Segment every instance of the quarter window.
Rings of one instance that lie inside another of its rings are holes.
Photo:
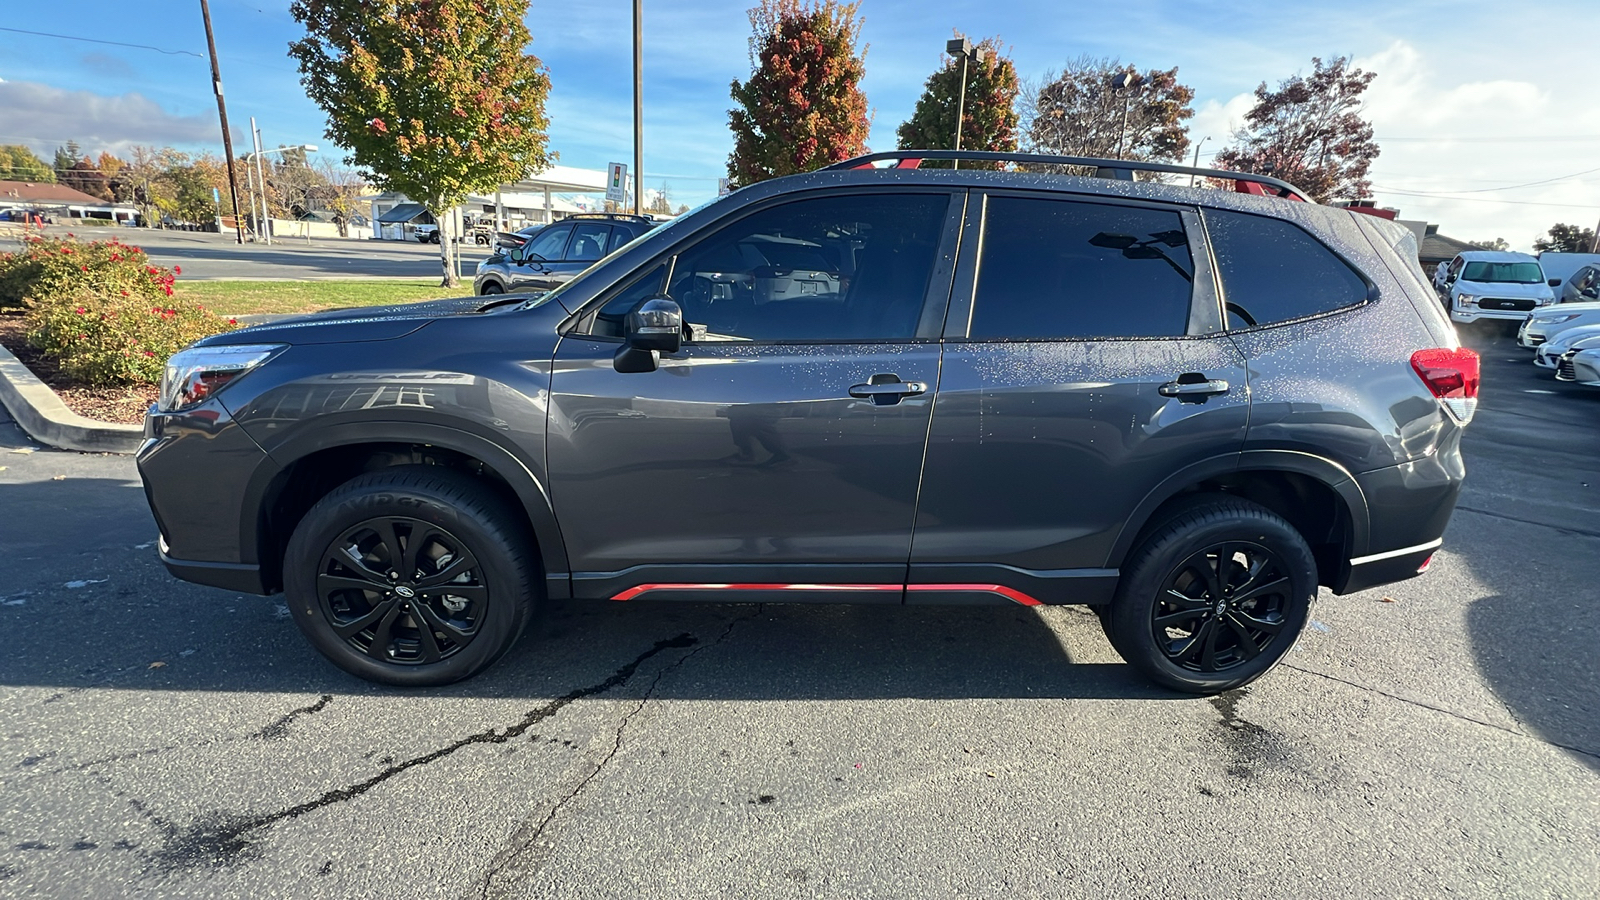
[[[1270,324],[1337,310],[1364,303],[1368,296],[1368,285],[1354,270],[1319,241],[1295,225],[1279,219],[1207,209],[1204,217],[1221,279],[1229,327],[1234,329]]]
[[[969,334],[972,339],[1046,340],[1183,335],[1187,330],[1193,285],[1193,264],[1182,220],[1177,211],[1049,199],[990,197],[987,204],[978,279]]]

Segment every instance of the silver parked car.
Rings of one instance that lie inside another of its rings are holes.
[[[1600,388],[1600,337],[1590,337],[1576,342],[1559,357],[1555,376],[1557,380],[1578,383],[1586,386]]]
[[[1520,327],[1518,333],[1518,345],[1526,349],[1535,349],[1571,328],[1600,325],[1600,302],[1562,304],[1531,313]]]

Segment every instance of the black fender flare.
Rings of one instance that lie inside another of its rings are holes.
[[[1309,452],[1280,449],[1262,449],[1207,458],[1184,467],[1162,481],[1143,498],[1124,522],[1105,564],[1105,568],[1119,568],[1132,548],[1134,541],[1160,506],[1184,490],[1209,478],[1241,472],[1260,471],[1292,472],[1310,477],[1331,489],[1343,502],[1350,527],[1349,556],[1358,557],[1367,551],[1370,531],[1370,510],[1364,493],[1350,472],[1336,462]]]
[[[240,523],[241,546],[245,551],[258,553],[261,526],[265,512],[264,501],[275,480],[294,463],[314,453],[336,447],[363,444],[428,444],[463,454],[483,463],[511,487],[529,518],[545,572],[547,593],[554,599],[570,595],[570,570],[567,554],[548,491],[528,463],[486,436],[449,426],[401,420],[391,421],[364,420],[337,423],[312,430],[273,446],[266,459],[253,472],[245,488]]]

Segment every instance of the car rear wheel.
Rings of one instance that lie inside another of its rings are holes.
[[[284,556],[284,592],[294,620],[315,648],[341,669],[368,680],[403,686],[444,685],[477,674],[501,657],[520,635],[528,620],[540,582],[538,562],[531,552],[532,542],[514,511],[473,477],[435,466],[405,466],[362,475],[338,487],[311,508],[293,533]]]
[[[481,295],[496,295],[504,293],[503,287],[497,282],[491,281],[487,281],[482,286],[481,291]]]
[[[1304,627],[1318,585],[1314,557],[1302,536],[1282,517],[1250,501],[1222,497],[1186,508],[1155,530],[1130,557],[1113,603],[1101,620],[1109,640],[1125,660],[1154,681],[1180,691],[1203,694],[1217,693],[1246,685],[1267,672],[1291,649]]]

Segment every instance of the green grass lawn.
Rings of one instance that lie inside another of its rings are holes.
[[[271,281],[225,280],[184,282],[181,277],[174,286],[176,297],[196,301],[219,314],[231,316],[260,313],[294,313],[341,307],[368,306],[472,295],[472,285],[468,280],[456,288],[443,288],[431,281]]]

